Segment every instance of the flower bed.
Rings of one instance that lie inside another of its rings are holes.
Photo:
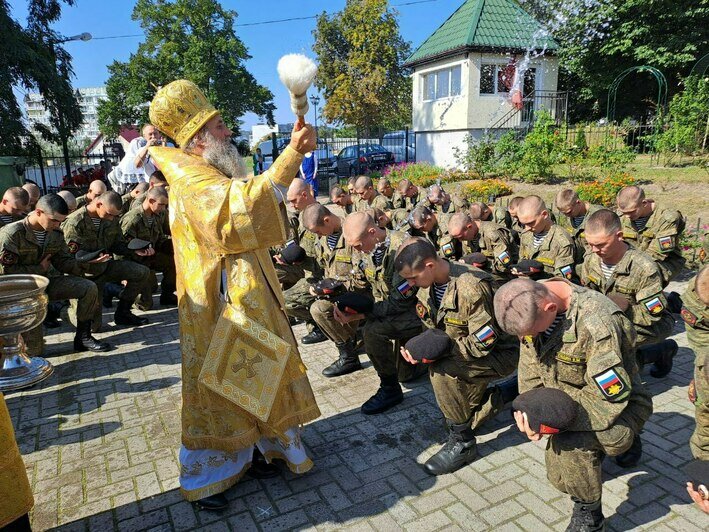
[[[609,207],[614,207],[617,194],[622,188],[635,184],[635,179],[627,173],[619,173],[605,178],[585,183],[579,184],[576,190],[580,199],[584,201]]]

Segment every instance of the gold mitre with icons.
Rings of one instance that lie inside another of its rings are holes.
[[[150,104],[149,113],[150,122],[164,134],[175,141],[180,147],[184,147],[205,124],[213,117],[218,114],[218,112],[195,83],[181,78],[172,82],[158,90]]]

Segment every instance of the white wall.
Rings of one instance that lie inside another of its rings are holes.
[[[416,133],[416,158],[417,162],[427,162],[445,168],[456,168],[457,164],[454,155],[454,146],[464,151],[468,145],[463,141],[467,135],[471,135],[473,138],[478,139],[482,137],[485,131],[481,129],[476,130],[444,131],[420,133]]]
[[[428,131],[458,129],[467,129],[468,94],[471,80],[470,75],[469,63],[465,58],[464,54],[417,68],[412,76],[413,88],[412,122],[414,131]],[[461,65],[461,91],[460,95],[432,101],[423,101],[423,74],[455,65]]]

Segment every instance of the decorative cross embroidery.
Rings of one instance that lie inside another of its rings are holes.
[[[262,358],[260,354],[256,354],[253,358],[249,359],[245,350],[243,348],[239,350],[237,360],[231,367],[232,371],[236,373],[242,369],[246,369],[246,378],[252,378],[257,375],[254,366],[262,362]]]

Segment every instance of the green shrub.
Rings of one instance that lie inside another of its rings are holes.
[[[659,150],[664,153],[667,160],[678,154],[692,155],[702,150],[705,141],[706,129],[709,118],[709,77],[691,76],[683,80],[684,90],[674,96],[669,106],[669,126],[660,137],[658,143]]]
[[[495,170],[495,146],[496,142],[493,138],[486,136],[478,140],[474,139],[471,135],[466,135],[464,142],[467,146],[463,151],[458,146],[453,147],[453,152],[457,165],[467,172],[476,174],[479,178],[484,179]]]
[[[533,128],[525,138],[522,145],[523,152],[521,163],[521,171],[523,179],[530,182],[548,182],[553,176],[553,166],[563,159],[564,149],[564,139],[560,134],[554,120],[547,111],[541,111],[537,113]]]
[[[523,146],[514,131],[508,131],[499,138],[495,145],[495,157],[496,161],[494,167],[496,173],[507,178],[511,178],[517,175],[521,166],[523,155]]]

